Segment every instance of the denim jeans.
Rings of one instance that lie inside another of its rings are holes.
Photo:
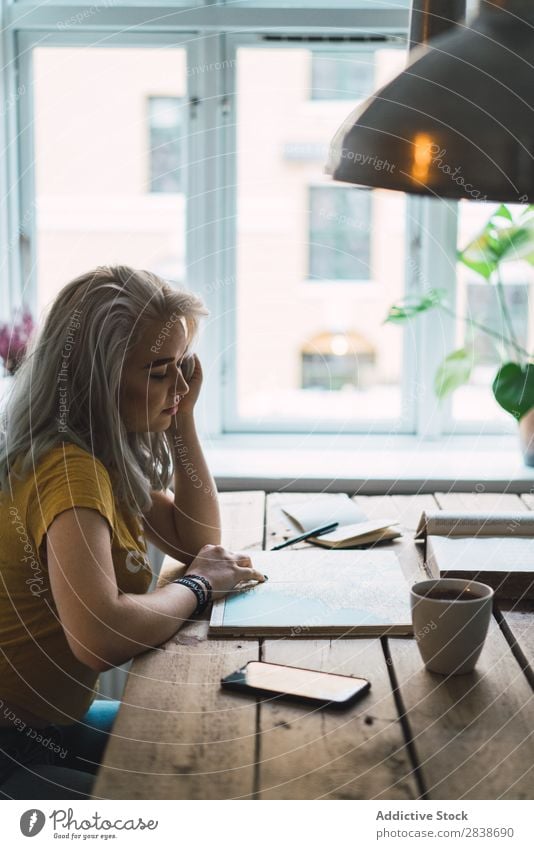
[[[0,799],[80,799],[91,798],[92,787],[115,719],[120,705],[118,701],[96,699],[81,720],[71,725],[51,724],[39,730],[22,724],[13,728],[0,728]]]

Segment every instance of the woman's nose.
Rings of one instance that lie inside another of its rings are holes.
[[[189,389],[189,386],[183,375],[179,369],[176,379],[175,384],[175,388],[176,394],[184,395],[188,393]]]

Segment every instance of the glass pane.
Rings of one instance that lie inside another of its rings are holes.
[[[375,72],[373,51],[366,52],[362,51],[356,54],[340,54],[333,52],[316,52],[312,54],[311,99],[350,99],[363,99],[369,96],[375,88],[374,82]]]
[[[528,350],[532,350],[534,315],[529,295],[533,277],[532,268],[525,262],[512,259],[500,264],[503,289],[502,298],[509,316],[509,323],[504,316],[494,274],[487,281],[482,275],[460,263],[458,265],[457,314],[489,329],[490,335],[462,320],[457,321],[456,348],[466,347],[473,352],[474,368],[469,383],[454,392],[452,403],[453,416],[456,422],[469,422],[481,430],[502,429],[516,431],[516,422],[496,402],[490,388],[500,363],[516,359],[516,353],[507,341],[513,332],[517,343]],[[481,232],[489,218],[500,205],[495,203],[461,201],[459,205],[459,228],[458,246],[461,251]],[[526,207],[509,203],[507,207],[516,218]]]
[[[185,103],[184,98],[154,97],[149,97],[148,101],[149,111],[150,147],[150,191],[162,193],[184,192],[185,170],[186,137],[183,124],[186,116]]]
[[[336,429],[365,430],[370,421],[382,420],[390,427],[411,411],[402,408],[401,381],[403,336],[399,328],[383,324],[389,305],[404,294],[405,196],[399,193],[357,188],[335,183],[323,173],[330,138],[359,99],[357,91],[352,100],[312,98],[314,51],[308,48],[242,48],[237,51],[237,334],[235,358],[237,373],[237,414],[242,421],[276,428],[276,422],[292,422],[307,428],[322,419]],[[379,86],[405,65],[404,50],[380,47],[373,54],[374,85]],[[346,47],[339,57],[340,67],[347,64]],[[354,49],[354,68],[361,55]]]
[[[309,279],[359,280],[367,280],[371,279],[370,256],[372,202],[372,192],[360,190],[333,185],[333,186],[310,187],[310,210],[309,233],[310,240]]]
[[[186,60],[183,48],[41,48],[34,50],[38,302],[40,310],[51,301],[62,286],[77,275],[103,264],[124,264],[150,270],[172,280],[183,281],[185,248],[185,197],[186,107]]]

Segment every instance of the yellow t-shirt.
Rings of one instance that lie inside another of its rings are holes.
[[[113,564],[119,591],[129,593],[146,593],[153,576],[147,556],[141,517],[119,508],[115,502],[110,476],[104,465],[91,454],[71,443],[62,443],[44,455],[24,481],[11,476],[12,491],[0,492],[0,698],[51,722],[69,724],[81,719],[96,696],[98,674],[76,659],[66,639],[51,592],[47,566],[46,531],[57,514],[76,506],[93,508],[106,518],[110,526]]]

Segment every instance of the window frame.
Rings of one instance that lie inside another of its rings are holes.
[[[187,218],[186,257],[189,283],[205,301],[211,313],[206,332],[200,331],[199,356],[216,366],[205,370],[204,389],[199,402],[197,419],[202,433],[213,438],[232,433],[310,433],[305,423],[265,421],[256,425],[236,419],[236,370],[228,340],[235,338],[236,276],[236,193],[230,191],[236,176],[234,133],[235,111],[235,59],[239,46],[273,46],[263,38],[270,33],[294,38],[343,32],[345,37],[379,32],[395,36],[406,35],[409,9],[300,8],[238,7],[221,3],[187,3],[187,7],[165,0],[165,13],[155,20],[155,7],[141,2],[128,3],[118,0],[111,6],[98,8],[98,24],[91,17],[77,21],[65,31],[57,28],[57,8],[35,3],[0,0],[4,21],[1,45],[4,72],[2,76],[4,103],[15,96],[14,107],[6,111],[0,122],[4,152],[0,157],[0,172],[13,189],[0,199],[0,256],[9,276],[10,287],[1,287],[0,310],[6,317],[12,308],[36,296],[33,146],[31,88],[17,100],[17,85],[30,84],[33,46],[187,46],[189,66],[223,62],[221,73],[187,75],[191,125],[194,129],[197,162],[193,162],[186,202]],[[430,391],[435,368],[454,343],[454,328],[434,312],[419,318],[405,333],[402,391],[403,411],[398,422],[371,420],[345,432],[401,433],[436,438],[450,429],[450,403],[438,406]],[[452,238],[456,225],[456,203],[406,196],[406,295],[422,291],[421,278],[454,294],[456,245]],[[314,422],[314,433],[339,433],[337,422]],[[81,0],[62,4],[66,19],[80,11]],[[340,52],[350,50],[350,43],[340,42]],[[278,43],[293,48],[297,41]],[[412,270],[423,269],[422,276]]]

